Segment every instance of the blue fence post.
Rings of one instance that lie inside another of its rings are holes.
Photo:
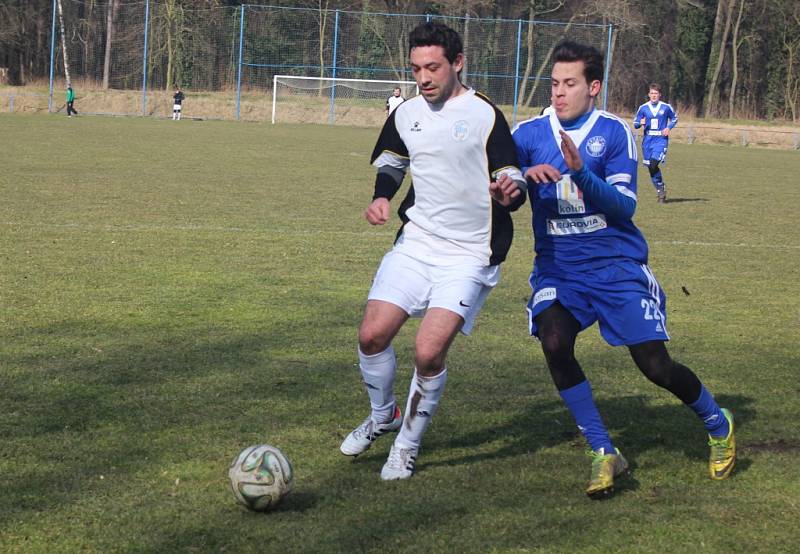
[[[57,0],[53,0],[52,20],[51,29],[51,42],[50,63],[49,86],[48,114],[52,112],[54,81],[54,66],[55,36],[56,1]]]
[[[144,36],[143,69],[142,101],[142,116],[146,116],[147,102],[147,65],[148,49],[149,27],[149,9],[150,1],[146,0],[145,5],[145,17]]]
[[[241,87],[243,52],[243,43],[244,23],[245,19],[244,15],[246,6],[243,4],[241,5],[240,24],[239,49],[238,56],[237,83],[236,110],[236,120],[240,119]],[[276,93],[273,89],[273,95]]]
[[[330,103],[329,124],[333,124],[335,119],[334,108],[335,93],[336,87],[337,57],[338,42],[339,20],[339,10],[335,10],[334,37],[332,67],[332,76],[333,80],[330,97]]]
[[[608,102],[608,96],[609,86],[608,81],[611,63],[612,63],[612,46],[613,24],[608,24],[608,34],[606,58],[603,86],[604,90],[603,97],[603,110],[607,110]]]
[[[518,22],[517,45],[516,53],[515,70],[514,100],[513,114],[512,119],[512,127],[516,125],[518,105],[519,81],[519,74],[520,54],[521,44],[522,22],[521,18]]]

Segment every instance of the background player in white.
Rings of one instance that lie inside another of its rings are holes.
[[[412,184],[398,212],[403,223],[393,249],[384,256],[373,283],[359,331],[359,364],[372,409],[371,414],[345,438],[340,447],[342,454],[356,456],[369,448],[378,435],[400,430],[380,475],[383,480],[408,479],[413,473],[421,439],[437,409],[447,379],[445,357],[458,331],[468,335],[485,298],[499,279],[499,267],[510,247],[513,231],[510,213],[525,202],[524,181],[519,170],[513,141],[502,113],[488,99],[461,84],[459,74],[465,64],[461,39],[456,32],[443,24],[423,23],[409,33],[410,65],[421,94],[403,103],[389,115],[373,152],[372,162],[378,169],[373,200],[364,215],[372,225],[384,225],[390,217],[390,200],[398,190],[407,169],[411,172]],[[415,367],[403,420],[393,391],[397,363],[391,342],[410,315],[424,315],[415,339]],[[495,179],[502,174],[508,176],[501,187]]]
[[[710,437],[709,473],[712,479],[727,479],[735,462],[734,424],[732,414],[719,406],[691,369],[673,360],[666,349],[666,297],[647,264],[648,248],[644,237],[632,222],[636,201],[637,154],[632,134],[622,119],[593,107],[602,86],[603,57],[596,48],[566,41],[555,47],[550,89],[555,113],[520,123],[513,132],[520,164],[533,184],[528,187],[532,205],[536,258],[530,281],[532,292],[528,307],[530,333],[539,338],[554,384],[591,448],[592,470],[587,495],[599,499],[613,492],[614,478],[628,470],[628,464],[611,439],[594,402],[590,385],[574,354],[576,335],[597,321],[603,338],[613,346],[626,345],[639,370],[651,381],[674,394],[701,418]],[[649,420],[635,422],[644,433],[653,432]]]
[[[643,127],[642,152],[643,164],[647,166],[654,186],[657,192],[657,201],[664,204],[667,198],[666,187],[659,164],[665,163],[669,141],[670,130],[677,125],[678,119],[676,112],[669,104],[660,101],[661,95],[661,86],[652,82],[649,86],[649,101],[641,105],[638,110],[633,122],[635,128]]]
[[[386,113],[387,117],[401,104],[406,100],[402,95],[401,87],[395,87],[393,90],[393,94],[387,98],[386,107]]]
[[[175,92],[173,96],[173,113],[172,120],[181,120],[182,103],[185,98],[185,96],[180,87],[176,86],[175,88]]]

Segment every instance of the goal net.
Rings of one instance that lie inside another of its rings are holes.
[[[408,99],[418,93],[416,82],[402,81],[347,79],[275,75],[273,79],[272,123],[323,123],[357,126],[381,126],[385,120],[387,98],[393,94],[394,87],[399,87],[404,98]]]

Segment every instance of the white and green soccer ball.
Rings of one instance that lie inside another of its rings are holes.
[[[254,511],[265,511],[274,507],[292,490],[293,482],[293,471],[289,460],[281,450],[271,445],[262,444],[247,447],[235,458],[229,469],[229,479],[236,500],[241,504]]]

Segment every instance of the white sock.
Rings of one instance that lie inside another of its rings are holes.
[[[419,448],[422,437],[429,425],[432,417],[436,413],[447,379],[447,371],[444,367],[439,374],[431,377],[418,376],[416,369],[411,384],[403,424],[394,444],[402,448]]]
[[[359,364],[363,380],[366,386],[372,409],[371,418],[378,423],[383,423],[391,420],[396,406],[396,401],[393,389],[396,371],[396,358],[394,348],[390,345],[385,351],[372,355],[366,355],[358,349]]]

